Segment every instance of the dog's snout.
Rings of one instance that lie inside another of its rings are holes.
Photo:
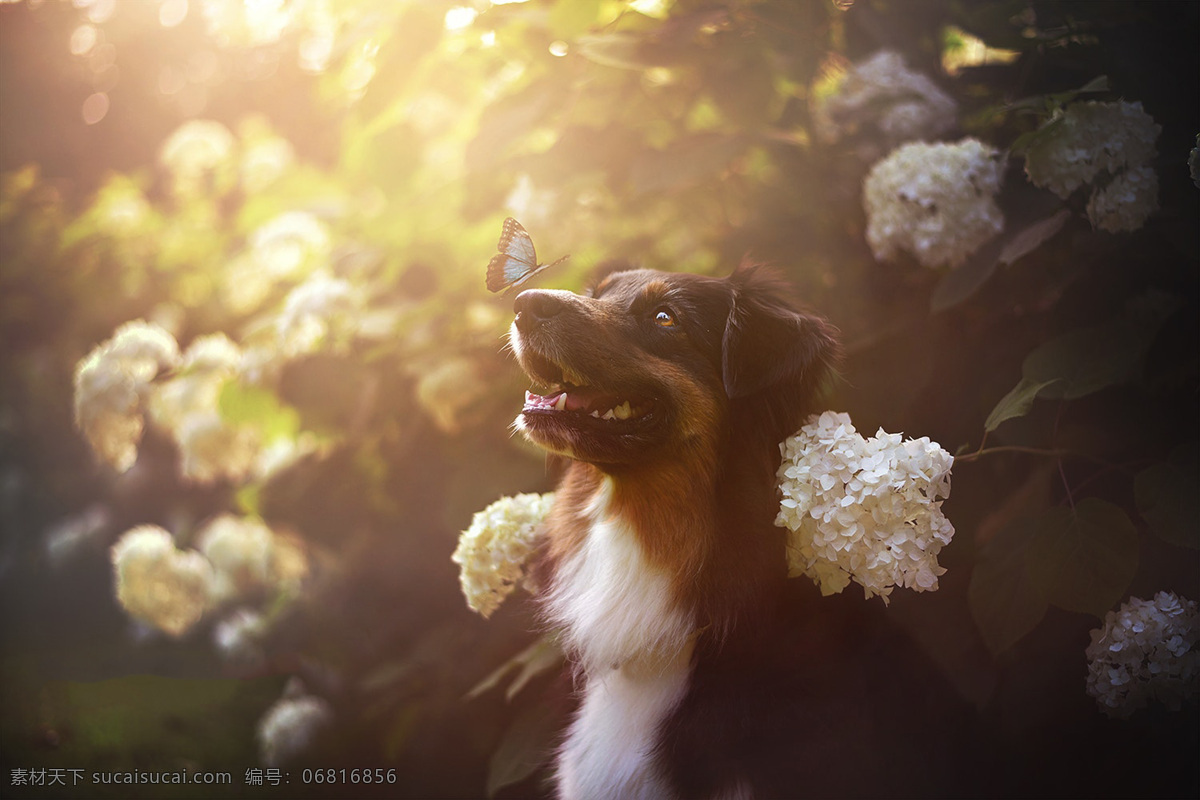
[[[527,330],[561,313],[566,307],[566,303],[561,295],[570,293],[534,289],[521,292],[517,297],[514,303],[515,321],[520,330]]]

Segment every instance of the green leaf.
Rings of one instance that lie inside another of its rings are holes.
[[[930,301],[931,310],[935,313],[951,308],[975,294],[993,274],[999,264],[998,257],[1003,245],[1003,240],[996,238],[987,243],[964,263],[945,274],[933,291]]]
[[[1095,498],[1087,498],[1076,504],[1074,508],[1057,507],[1044,512],[1037,521],[1033,539],[1026,553],[1029,574],[1053,604],[1070,611],[1089,613],[1101,618],[1124,597],[1137,568],[1139,550],[1137,530],[1124,511],[1114,504]]]
[[[1152,292],[1131,302],[1121,317],[1099,325],[1069,332],[1045,343],[1029,354],[1023,364],[1023,376],[1032,383],[1054,383],[1041,391],[1041,396],[1068,399],[1075,399],[1135,377],[1143,357],[1162,324],[1180,304],[1175,297],[1157,292]]]
[[[1045,388],[1053,384],[1055,380],[1040,382],[1031,381],[1027,378],[1022,378],[1015,387],[1011,390],[998,402],[989,415],[984,426],[986,431],[990,432],[994,430],[1003,422],[1012,418],[1023,416],[1029,411],[1036,396]]]
[[[261,486],[257,483],[251,483],[245,485],[238,489],[235,495],[235,500],[238,510],[243,514],[249,516],[261,516]]]
[[[249,425],[260,429],[268,441],[280,438],[294,436],[299,428],[299,419],[295,410],[282,404],[274,393],[262,387],[244,385],[236,380],[229,380],[223,385],[219,395],[218,406],[221,416],[227,421],[236,425]]]
[[[550,758],[557,733],[558,717],[550,703],[541,702],[532,704],[519,714],[505,733],[489,762],[486,790],[489,797],[493,797],[501,788],[518,782],[528,777]]]
[[[1047,593],[1031,579],[1027,566],[1026,552],[1032,539],[1033,520],[1028,516],[1017,518],[1001,528],[980,552],[968,589],[968,601],[972,615],[987,646],[995,655],[1005,651],[1032,630],[1042,619],[1048,607]]]
[[[1034,250],[1046,241],[1053,237],[1065,224],[1071,215],[1070,210],[1063,208],[1050,216],[1026,227],[1009,239],[1001,252],[998,260],[1000,264],[1008,265],[1013,263]]]
[[[1188,447],[1179,447],[1171,455],[1169,460],[1155,464],[1138,473],[1134,480],[1135,497],[1140,514],[1155,534],[1169,543],[1192,549],[1200,549],[1200,526],[1197,522],[1192,506],[1200,483],[1200,460],[1194,450]]]
[[[507,661],[487,676],[467,693],[466,699],[473,699],[497,686],[512,670],[517,670],[517,674],[504,693],[510,702],[532,678],[549,669],[558,667],[562,663],[564,655],[555,638],[549,635],[539,638],[536,642]]]

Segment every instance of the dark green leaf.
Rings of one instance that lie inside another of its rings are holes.
[[[1071,215],[1070,211],[1064,208],[1059,210],[1054,214],[1025,228],[1008,239],[998,259],[1001,264],[1011,264],[1032,251],[1051,238],[1063,227]]]
[[[1042,382],[1035,382],[1023,377],[1020,382],[1001,399],[992,410],[985,422],[985,430],[990,432],[994,430],[1003,422],[1009,419],[1022,416],[1028,413],[1034,399],[1046,387],[1051,385],[1054,381]]]
[[[1182,447],[1173,452],[1169,460],[1148,467],[1135,477],[1135,495],[1139,511],[1153,532],[1169,543],[1192,549],[1200,549],[1200,526],[1197,522],[1192,506],[1200,487],[1200,462],[1195,451],[1187,447]]]
[[[947,273],[939,282],[933,292],[930,300],[931,310],[936,313],[952,307],[974,295],[992,275],[999,264],[998,257],[1003,246],[1003,240],[996,238],[986,244],[963,264]]]
[[[530,680],[542,672],[560,665],[563,659],[563,652],[554,638],[548,635],[540,638],[532,645],[507,661],[487,676],[467,693],[466,699],[472,699],[498,686],[507,675],[516,669],[517,674],[506,690],[506,699],[511,701]]]
[[[1101,618],[1124,597],[1137,568],[1139,551],[1137,531],[1125,512],[1114,504],[1095,498],[1087,498],[1076,504],[1074,508],[1058,507],[1046,511],[1038,518],[1033,539],[1026,553],[1029,574],[1053,604],[1067,610],[1089,613]]]
[[[501,788],[519,782],[530,775],[550,758],[557,732],[558,717],[550,703],[533,703],[520,713],[506,732],[489,762],[486,791],[489,797],[494,796]]]
[[[985,643],[993,653],[999,654],[1017,642],[1040,622],[1048,606],[1047,594],[1030,577],[1026,564],[1026,551],[1032,538],[1033,521],[1028,517],[1019,517],[1003,527],[980,552],[972,574],[968,592],[970,610]]]
[[[1066,333],[1041,345],[1026,358],[1023,367],[1024,378],[1033,383],[1050,383],[1039,394],[1044,397],[1075,399],[1135,377],[1143,357],[1162,324],[1179,305],[1174,297],[1160,293],[1150,293],[1130,303],[1124,314],[1119,318],[1103,324]]]

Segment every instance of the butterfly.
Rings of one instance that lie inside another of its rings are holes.
[[[568,260],[569,254],[547,264],[538,264],[535,249],[530,235],[518,221],[510,217],[504,221],[502,233],[497,246],[498,253],[492,257],[488,265],[486,279],[487,288],[493,292],[515,289],[539,272]]]

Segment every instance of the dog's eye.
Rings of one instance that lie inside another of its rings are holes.
[[[676,323],[675,315],[669,310],[665,308],[660,308],[655,313],[654,320],[657,325],[661,327],[673,327]]]

